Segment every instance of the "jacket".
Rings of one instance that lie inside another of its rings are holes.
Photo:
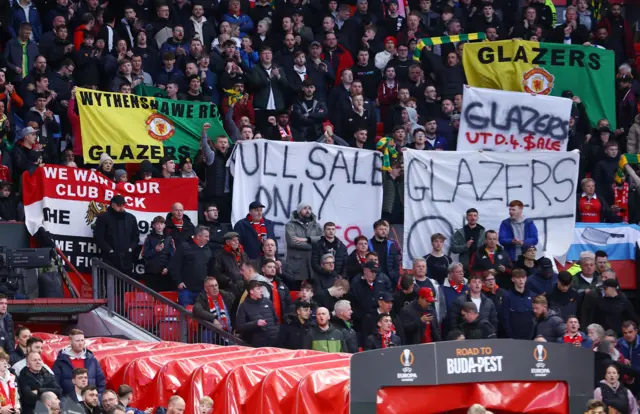
[[[411,345],[423,343],[426,324],[422,323],[421,318],[422,315],[427,314],[433,315],[433,318],[431,322],[431,336],[433,342],[438,342],[442,340],[440,325],[436,315],[436,311],[432,305],[425,309],[420,306],[416,299],[401,310],[399,315],[402,322],[405,336],[405,345]]]
[[[505,272],[498,272],[499,278],[503,280],[506,275],[502,273],[510,274],[513,266],[509,255],[505,253],[504,249],[500,246],[496,246],[492,262],[490,254],[488,254],[485,246],[483,245],[476,253],[472,255],[469,264],[469,268],[471,272],[482,274],[487,270],[492,269],[498,271],[498,267],[501,265],[505,267]]]
[[[292,274],[295,280],[310,280],[312,273],[311,266],[312,244],[319,241],[323,233],[322,228],[316,220],[316,215],[312,213],[309,220],[305,222],[300,218],[297,211],[294,211],[289,222],[285,226],[285,235],[287,246],[287,255],[286,266],[290,274]],[[307,240],[302,242],[296,240],[296,238],[303,238]]]
[[[525,288],[525,290],[521,293],[514,290],[507,291],[503,298],[503,318],[506,337],[514,339],[523,339],[527,340],[531,339],[531,334],[533,327],[533,318],[532,299],[534,295]]]
[[[364,346],[364,350],[368,350],[381,349],[383,348],[382,343],[382,337],[379,332],[374,334],[369,335],[366,340]],[[402,342],[399,336],[392,333],[390,338],[390,342],[389,347],[401,346]]]
[[[473,246],[483,246],[485,239],[485,230],[483,226],[477,225],[479,229],[477,240],[474,240],[474,244],[469,248],[465,247],[467,242],[465,235],[464,227],[456,230],[452,238],[450,247],[451,253],[459,254],[459,262],[463,264],[466,271],[469,267],[469,263],[474,251]]]
[[[514,235],[510,217],[501,222],[499,230],[499,244],[504,247],[505,250],[509,255],[512,261],[517,260],[515,246],[512,242]],[[537,245],[538,243],[538,230],[532,219],[526,218],[524,220],[524,244]]]
[[[291,126],[295,129],[299,131],[302,140],[307,141],[314,141],[317,137],[323,133],[323,122],[328,118],[329,112],[325,101],[314,99],[312,101],[311,107],[307,107],[306,102],[302,99],[298,99],[293,103],[292,112]]]
[[[214,256],[214,274],[218,279],[221,289],[230,291],[237,295],[241,294],[243,286],[243,280],[238,263],[234,254],[227,252],[223,249],[216,252]],[[249,258],[245,251],[241,255],[240,262],[248,260]]]
[[[176,42],[174,38],[171,38],[164,42],[160,49],[159,54],[161,56],[167,52],[173,52],[176,56],[177,54],[176,52],[179,47],[185,50],[185,55],[188,55],[190,50],[190,42],[186,38],[180,43]]]
[[[15,348],[15,345],[13,339],[15,331],[14,328],[14,324],[11,313],[7,312],[2,316],[0,316],[0,329],[2,329],[6,335],[6,344],[7,348],[4,351],[8,353]]]
[[[18,378],[18,388],[21,399],[21,404],[22,408],[21,413],[26,414],[33,414],[36,404],[43,393],[51,391],[61,398],[63,394],[62,390],[53,375],[43,368],[37,374],[28,369],[23,369]]]
[[[173,221],[173,213],[168,213],[166,217],[166,226],[164,230],[164,236],[166,237],[171,236],[175,241],[176,245],[180,243],[185,242],[193,236],[195,232],[195,227],[190,218],[185,214],[183,217],[183,225],[182,230],[179,230]]]
[[[496,329],[489,321],[479,316],[472,322],[464,322],[461,326],[463,332],[466,340],[467,339],[471,340],[476,339],[485,339],[496,338]]]
[[[141,257],[145,260],[145,272],[151,274],[162,274],[163,269],[167,268],[171,259],[175,253],[176,249],[175,241],[170,242],[165,236],[159,234],[154,231],[146,237],[141,253]],[[164,243],[163,249],[158,252],[156,248],[160,243]]]
[[[538,336],[542,336],[549,342],[557,342],[559,338],[563,337],[566,331],[566,325],[562,318],[553,310],[549,310],[545,316],[539,319],[537,318],[534,319],[533,332],[530,339],[534,339]]]
[[[600,281],[600,277],[598,273],[594,271],[593,277],[591,283],[590,283],[582,277],[582,273],[581,271],[574,275],[572,280],[571,287],[575,289],[580,293],[584,293],[584,291],[588,289],[593,290]]]
[[[567,292],[561,292],[556,285],[547,295],[549,309],[554,310],[565,322],[569,316],[578,314],[578,311],[581,307],[582,298],[575,288],[570,287]]]
[[[308,320],[303,323],[302,324],[296,314],[287,315],[286,323],[280,326],[279,337],[276,345],[277,347],[295,350],[300,349],[304,349],[304,342],[311,325]]]
[[[209,247],[213,253],[214,253],[222,249],[224,244],[224,235],[228,232],[232,231],[231,224],[227,223],[220,223],[217,221],[211,221],[205,220],[199,224],[206,227],[209,229],[210,236],[209,243]]]
[[[633,393],[621,383],[615,388],[609,385],[605,380],[601,380],[599,386],[594,391],[594,399],[602,401],[608,409],[614,410],[616,411],[607,411],[610,412],[634,414],[638,414],[638,405],[635,397]]]
[[[206,245],[199,247],[191,237],[190,239],[178,245],[175,253],[169,264],[169,274],[177,287],[180,283],[184,283],[187,289],[194,292],[200,292],[203,288],[203,283],[206,277],[213,274],[213,260],[211,252]],[[219,286],[224,289],[222,281]]]
[[[528,277],[526,284],[527,288],[531,291],[536,295],[545,294],[549,294],[557,285],[557,274],[553,273],[550,278],[545,278],[537,269],[532,275]]]
[[[139,245],[139,231],[136,218],[133,214],[126,212],[118,213],[110,206],[104,214],[99,215],[95,223],[94,238],[97,246],[101,249],[103,258],[108,263],[126,272],[130,271],[133,262],[132,251]]]
[[[268,299],[264,297],[259,300],[255,300],[247,296],[245,301],[239,305],[236,318],[236,329],[243,339],[255,347],[275,346],[278,339],[280,325],[279,326],[272,302]],[[260,327],[257,322],[261,319],[265,320],[267,325]]]
[[[346,346],[343,334],[341,330],[329,324],[328,329],[327,330],[323,330],[315,324],[311,326],[304,340],[304,348],[318,351],[334,353],[339,352],[347,352]]]
[[[634,122],[629,131],[627,137],[627,142],[626,153],[630,153],[635,154],[640,153],[640,114],[634,118]]]
[[[240,28],[240,36],[241,38],[253,31],[254,23],[248,14],[241,14],[238,16],[233,15],[230,13],[225,13],[222,17],[222,21],[228,22],[230,24],[237,24]]]
[[[71,360],[72,352],[70,346],[61,350],[52,368],[56,380],[65,395],[74,392],[74,386],[72,383],[72,374],[73,368]],[[94,385],[98,388],[98,392],[101,394],[106,390],[106,381],[105,376],[99,363],[91,351],[85,349],[80,356],[84,361],[84,366],[88,371],[89,385]]]
[[[10,394],[6,394],[10,399],[14,398],[15,402],[13,406],[18,409],[21,407],[20,400],[20,396],[18,387],[17,382],[17,376],[16,376],[8,370],[7,370],[4,377],[0,377],[0,387],[6,387],[9,391]],[[5,401],[0,405],[5,406],[11,403],[10,401]]]
[[[582,323],[596,323],[602,326],[605,330],[612,329],[619,337],[621,334],[621,326],[624,321],[631,320],[639,323],[640,319],[636,313],[632,304],[630,301],[618,294],[616,297],[605,297],[598,295],[589,314],[584,316],[588,319]]]
[[[403,222],[404,218],[404,173],[394,179],[389,172],[384,171],[383,174],[383,190],[382,213],[389,216],[389,221],[393,224],[399,224]]]
[[[193,308],[193,316],[198,319],[210,322],[221,319],[222,315],[220,315],[216,309],[212,312],[209,305],[208,294],[203,290],[196,299]],[[231,309],[235,301],[235,298],[233,294],[222,290],[220,290],[220,294],[225,307],[226,316],[228,320],[235,319],[235,315],[232,315]],[[222,314],[222,308],[219,312]]]
[[[467,283],[468,282],[466,278],[464,280],[464,286],[460,292],[458,293],[451,285],[450,279],[447,277],[442,285],[441,285],[444,298],[446,305],[446,309],[450,309],[453,305],[454,301],[460,296],[466,294],[469,290]]]
[[[346,348],[345,352],[352,353],[357,353],[359,349],[358,342],[358,333],[354,330],[351,322],[348,322],[334,316],[331,316],[331,325],[336,328],[342,331],[343,336]]]
[[[387,274],[391,280],[392,283],[397,283],[401,275],[399,274],[402,263],[402,254],[400,245],[395,241],[387,239],[386,242],[386,268],[381,268],[381,271]],[[374,238],[369,239],[369,251],[376,251],[374,247]]]
[[[250,259],[255,259],[259,258],[262,252],[262,245],[260,240],[250,221],[246,217],[236,222],[234,229],[240,236],[240,242],[245,250],[245,252]],[[275,224],[270,220],[264,218],[264,224],[266,228],[268,238],[276,240],[274,230]]]
[[[14,69],[23,67],[23,59],[22,46],[17,38],[13,38],[6,43],[2,56],[7,67],[7,82],[18,82],[22,80],[24,74],[17,74]],[[31,69],[32,68],[39,53],[38,45],[30,39],[27,44],[27,67]]]
[[[392,287],[387,278],[383,278],[382,275],[377,275],[372,289],[366,280],[361,276],[356,276],[351,282],[350,290],[348,295],[353,309],[353,320],[357,331],[362,332],[362,323],[367,316],[375,313],[378,307],[377,302],[380,293],[385,292],[392,293]]]
[[[329,242],[323,235],[317,242],[313,243],[312,250],[312,256],[311,263],[313,271],[317,274],[321,275],[323,274],[323,270],[321,266],[321,260],[322,256],[329,253],[333,254],[335,261],[335,265],[334,269],[337,274],[343,276],[346,274],[346,270],[348,254],[347,248],[339,238],[335,237],[333,242]]]
[[[32,26],[32,32],[33,40],[37,43],[39,43],[43,34],[43,28],[39,13],[34,3],[30,2],[27,12],[17,1],[13,1],[11,25],[9,29],[13,38],[18,38],[20,26],[22,23],[29,22]]]
[[[321,56],[322,61],[328,61],[330,66],[335,74],[335,86],[340,85],[341,81],[341,74],[343,70],[351,68],[354,64],[353,58],[351,54],[345,47],[340,44],[338,44],[335,50],[332,52],[325,50]]]
[[[631,367],[637,370],[640,370],[640,335],[637,335],[633,343],[629,344],[624,338],[620,338],[617,340],[616,347],[626,360],[630,363]]]
[[[280,78],[271,78],[262,64],[255,64],[247,76],[249,83],[253,84],[254,90],[253,103],[254,109],[266,110],[269,100],[270,93],[272,92],[275,104],[275,110],[283,110],[286,106],[286,98],[289,88],[289,83],[283,68],[279,67]],[[278,67],[273,64],[272,68]]]
[[[465,303],[472,301],[469,291],[467,293],[458,297],[453,303],[448,312],[449,325],[450,329],[460,329],[463,323],[463,320],[461,316],[461,310]],[[481,302],[479,312],[479,318],[485,319],[487,321],[494,327],[494,332],[497,331],[498,325],[498,316],[494,302],[481,293]]]

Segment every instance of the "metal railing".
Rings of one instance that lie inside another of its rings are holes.
[[[92,263],[93,293],[94,299],[107,299],[106,309],[110,316],[117,315],[127,320],[161,340],[188,343],[210,343],[220,345],[247,345],[241,339],[216,327],[209,322],[195,319],[191,311],[180,305],[170,298],[162,295],[100,260],[94,259]]]

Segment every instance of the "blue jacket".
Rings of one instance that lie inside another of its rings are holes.
[[[249,220],[245,216],[245,218],[237,222],[234,227],[234,231],[240,235],[240,242],[243,247],[245,252],[249,258],[254,260],[260,257],[262,251],[262,247],[257,234]],[[276,241],[276,249],[277,247],[277,242],[274,229],[275,225],[272,221],[265,218],[264,222],[267,232],[267,237]]]
[[[465,285],[461,292],[457,293],[455,289],[452,287],[450,285],[449,279],[447,278],[442,285],[442,290],[445,297],[446,303],[446,309],[450,309],[453,305],[454,301],[459,297],[468,293],[469,289],[468,285],[466,285],[466,279],[465,281]]]
[[[18,39],[20,25],[25,22],[27,22],[27,17],[23,8],[19,5],[17,0],[13,2],[11,22],[9,29],[13,39]],[[32,2],[29,7],[29,17],[28,21],[32,26],[32,30],[33,40],[37,43],[39,43],[42,37],[43,31],[42,23],[38,12],[35,5]]]
[[[499,242],[504,248],[514,262],[517,261],[515,245],[511,242],[514,238],[514,234],[510,218],[507,218],[501,222],[499,230]],[[524,221],[524,244],[538,245],[538,231],[532,219],[526,218]]]
[[[181,85],[184,78],[184,74],[175,64],[172,72],[167,72],[164,67],[159,70],[155,78],[156,85],[167,85],[170,81],[175,82],[179,85]]]
[[[159,54],[161,56],[166,52],[172,52],[175,54],[178,47],[180,47],[185,50],[185,55],[188,55],[190,50],[190,42],[185,39],[182,43],[177,43],[172,37],[162,44]],[[177,59],[180,56],[176,56]]]
[[[250,68],[251,68],[256,64],[259,62],[259,55],[257,51],[253,51],[249,54],[244,50],[240,50],[240,54],[241,58],[246,65]]]
[[[59,354],[52,368],[57,382],[63,390],[63,394],[70,394],[74,392],[74,386],[72,383],[72,378],[73,366],[68,353],[72,351],[70,347],[65,347]],[[85,356],[84,365],[88,372],[89,385],[95,385],[98,389],[100,395],[105,391],[106,385],[105,376],[99,363],[91,351],[85,349]]]
[[[228,22],[230,24],[235,24],[239,25],[240,29],[240,38],[241,38],[250,33],[254,29],[254,24],[251,18],[246,14],[242,14],[239,16],[233,16],[229,13],[225,13],[222,18],[222,21]]]
[[[532,299],[535,295],[525,287],[525,291],[521,294],[514,290],[510,290],[504,295],[502,308],[505,331],[508,338],[530,340],[533,327],[533,320]]]
[[[436,138],[433,145],[427,140],[425,142],[425,149],[428,150],[445,150],[445,152],[448,148],[448,140],[441,136],[436,136]]]
[[[618,350],[631,364],[632,368],[636,369],[640,369],[640,335],[637,335],[633,345],[633,348],[626,342],[624,338],[618,338],[616,346]]]
[[[553,274],[550,279],[544,278],[538,271],[534,271],[532,275],[527,278],[526,288],[532,291],[535,295],[546,294],[550,294],[557,283],[557,274]]]
[[[394,285],[398,282],[400,277],[399,273],[401,264],[402,257],[402,253],[399,246],[397,242],[390,240],[385,241],[387,245],[386,252],[386,269],[381,269],[382,272],[388,275],[391,281]],[[372,237],[368,243],[370,251],[374,252],[375,251],[372,243],[374,239]]]
[[[581,347],[589,349],[592,349],[593,345],[593,342],[584,332],[580,331],[579,333],[582,338]],[[556,341],[559,343],[564,343],[564,339],[565,338],[561,337]]]

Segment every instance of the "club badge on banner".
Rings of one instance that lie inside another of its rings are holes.
[[[465,86],[464,90],[457,151],[476,150],[488,150],[500,152],[552,151],[566,151],[570,116],[573,102],[567,98],[488,89]]]
[[[337,224],[337,235],[351,251],[355,237],[363,234],[369,237],[373,234],[372,224],[379,218],[382,205],[382,155],[378,152],[324,144],[258,140],[237,142],[227,165],[234,177],[232,224],[246,217],[250,202],[257,200],[265,205],[264,216],[276,223],[275,231],[279,246],[279,254],[287,253],[284,238],[284,226],[290,219],[298,204],[303,201],[310,204],[320,224],[330,221]]]
[[[479,211],[479,222],[486,230],[493,229],[498,231],[501,222],[508,217],[508,203],[513,200],[521,200],[525,206],[524,216],[534,220],[539,232],[538,251],[555,256],[562,256],[567,252],[572,242],[575,219],[575,196],[577,189],[579,154],[575,152],[541,152],[507,153],[467,151],[461,152],[444,152],[409,150],[404,152],[405,175],[404,188],[405,216],[403,238],[403,267],[412,268],[412,259],[423,256],[431,251],[430,235],[442,232],[447,238],[444,248],[448,251],[451,238],[456,229],[461,228],[465,223],[466,210],[473,207]]]
[[[186,215],[197,224],[197,188],[198,180],[194,178],[183,178],[139,181],[135,183],[115,183],[96,171],[59,166],[47,166],[38,169],[30,177],[26,172],[23,178],[23,200],[25,207],[25,224],[31,235],[35,234],[41,227],[50,233],[56,244],[82,273],[90,271],[90,259],[100,254],[93,240],[93,232],[97,217],[107,211],[111,198],[117,194],[124,195],[126,202],[126,210],[137,217],[141,245],[151,229],[151,222],[155,216],[165,216],[169,213],[174,202],[182,202]],[[144,269],[136,269],[136,273],[140,273]]]

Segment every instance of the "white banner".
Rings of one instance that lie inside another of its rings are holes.
[[[276,224],[275,229],[280,254],[287,253],[284,238],[284,226],[290,219],[298,204],[303,201],[310,204],[319,223],[323,224],[328,221],[335,222],[338,230],[337,235],[351,251],[353,240],[361,234],[370,237],[373,233],[372,224],[381,217],[382,199],[382,155],[378,152],[324,144],[257,140],[253,141],[238,141],[228,162],[230,170],[234,177],[232,224],[246,217],[250,203],[257,200],[265,205],[264,216]]]
[[[457,151],[474,150],[488,150],[500,152],[557,151],[567,151],[568,125],[572,107],[572,100],[566,98],[464,86],[464,91]]]
[[[410,269],[413,258],[424,256],[431,251],[430,236],[435,233],[443,233],[447,238],[445,249],[449,250],[449,242],[455,230],[463,226],[467,209],[476,208],[479,212],[479,223],[487,230],[492,229],[498,232],[501,221],[508,218],[508,204],[515,199],[524,203],[524,216],[534,220],[539,233],[538,252],[546,255],[561,256],[567,252],[571,244],[574,229],[579,156],[577,152],[563,152],[507,153],[469,151],[455,152],[408,150],[404,152],[405,178],[405,215],[403,243],[403,266]]]

